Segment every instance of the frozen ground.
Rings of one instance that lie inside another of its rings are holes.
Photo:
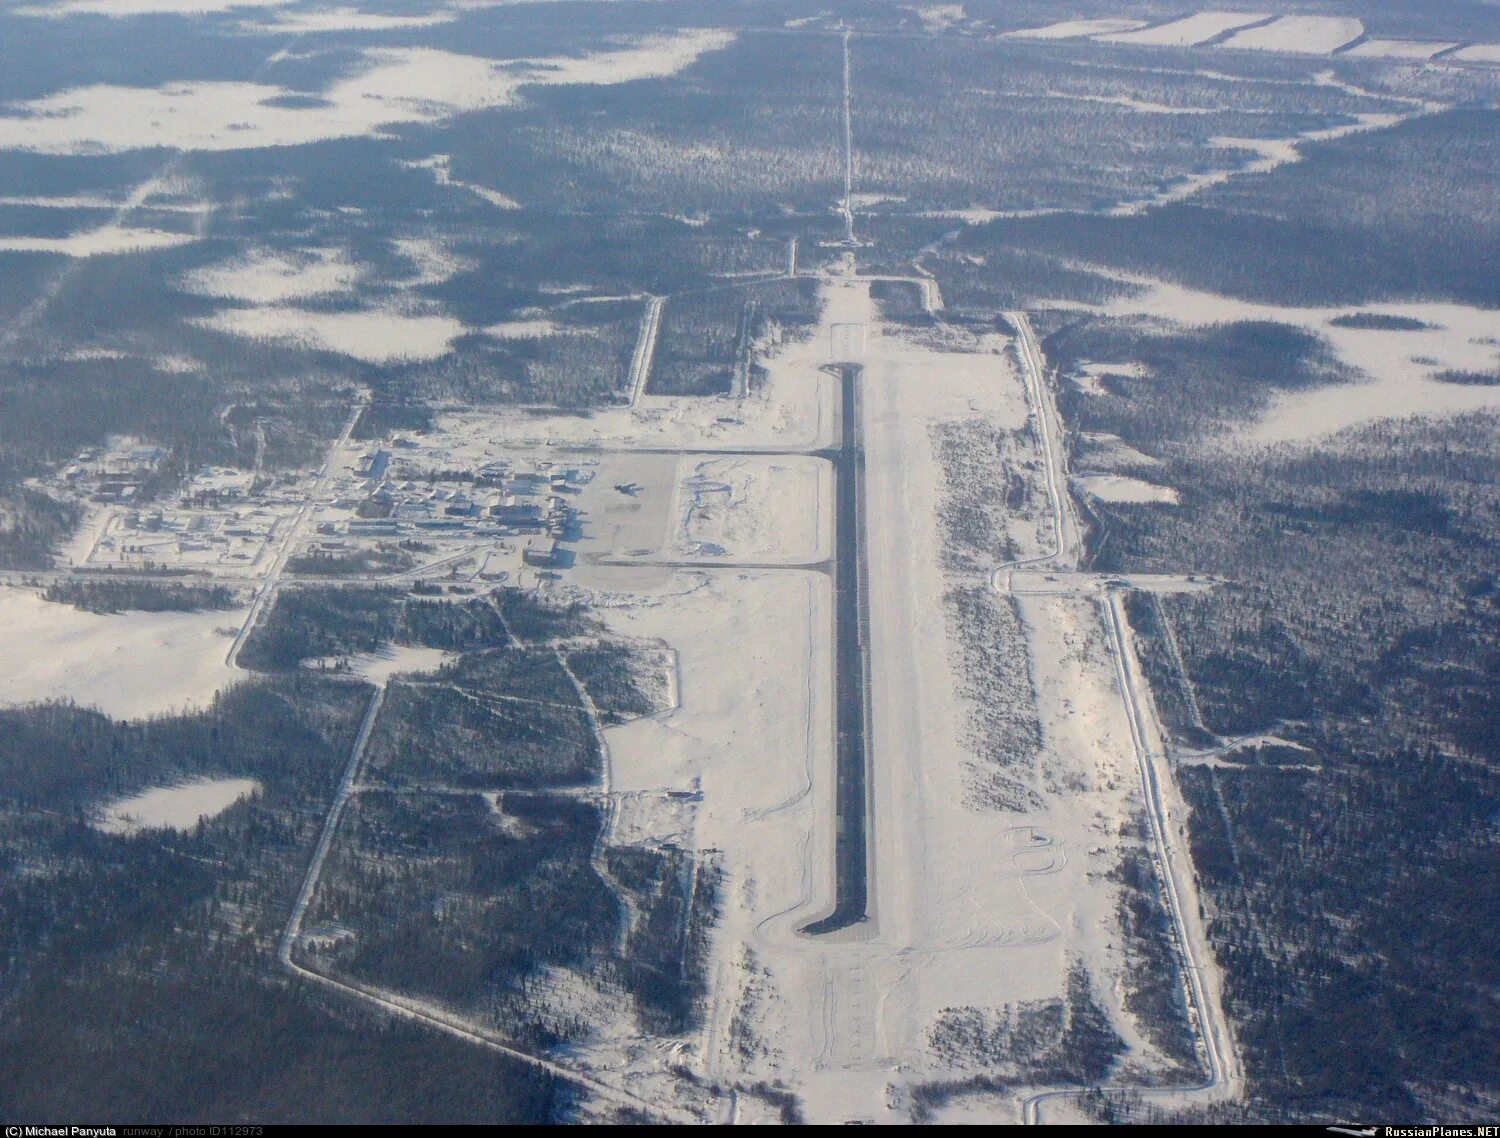
[[[1328,386],[1282,396],[1263,420],[1245,429],[1243,440],[1260,443],[1307,440],[1376,419],[1420,415],[1441,415],[1500,408],[1500,387],[1446,383],[1433,378],[1444,370],[1492,372],[1500,362],[1500,310],[1442,303],[1381,304],[1332,308],[1302,308],[1259,304],[1160,282],[1130,278],[1150,286],[1140,293],[1113,299],[1103,310],[1112,315],[1154,317],[1192,328],[1237,321],[1273,321],[1304,328],[1324,338],[1343,362],[1367,377],[1365,382]],[[1333,319],[1355,313],[1413,318],[1430,326],[1412,331],[1341,327]]]
[[[345,6],[290,12],[278,12],[271,18],[258,21],[247,20],[241,25],[245,30],[270,35],[297,35],[309,33],[348,31],[377,31],[430,26],[453,21],[457,15],[455,11],[441,8],[423,15],[391,15]],[[258,0],[265,7],[287,3],[291,0]],[[204,3],[210,0],[183,0],[184,3]],[[226,4],[239,4],[234,0],[225,0]]]
[[[1351,17],[1315,16],[1284,16],[1267,25],[1238,32],[1220,46],[1228,48],[1276,51],[1303,54],[1327,54],[1361,36],[1364,30],[1361,20]]]
[[[1259,22],[1267,18],[1265,14],[1234,12],[1211,11],[1198,13],[1163,25],[1135,31],[1101,35],[1094,38],[1107,42],[1148,45],[1190,46],[1204,42],[1232,29]]]
[[[1455,52],[1448,58],[1464,62],[1487,63],[1500,63],[1500,43],[1485,43],[1469,45]]]
[[[1148,21],[1136,19],[1104,17],[1102,18],[1068,20],[1041,27],[1005,33],[1002,38],[1049,39],[1066,39],[1122,32],[1144,27]]]
[[[1453,42],[1439,42],[1387,39],[1370,39],[1356,45],[1342,54],[1348,57],[1413,60],[1422,60],[1430,58],[1437,53],[1458,46]]]
[[[1084,491],[1100,500],[1113,503],[1177,503],[1179,496],[1175,488],[1158,485],[1140,479],[1114,474],[1084,474],[1074,478],[1074,483]]]
[[[412,168],[425,169],[430,171],[436,184],[442,186],[453,186],[467,191],[479,197],[497,208],[508,210],[521,209],[520,203],[502,193],[471,183],[453,179],[451,175],[451,156],[444,154],[437,154],[424,159],[408,161],[401,163]]]
[[[182,285],[187,291],[204,296],[267,305],[350,291],[359,281],[362,271],[340,249],[310,248],[295,253],[256,249],[232,260],[193,271],[182,278]]]
[[[436,122],[459,113],[510,104],[527,84],[615,84],[678,72],[706,52],[725,46],[733,37],[724,31],[694,30],[643,39],[633,45],[583,56],[522,60],[496,60],[427,48],[372,48],[362,52],[362,67],[319,93],[322,102],[312,107],[286,104],[287,96],[307,94],[264,83],[225,81],[179,81],[155,88],[102,85],[74,88],[8,106],[0,117],[0,148],[57,154],[108,153],[167,146],[188,150],[235,150],[304,144],[329,139],[372,135],[395,124]]]
[[[477,262],[454,252],[446,242],[426,237],[393,239],[392,243],[399,253],[409,261],[417,272],[405,282],[409,286],[418,286],[441,283],[457,274],[477,267]]]
[[[0,251],[37,252],[50,253],[79,258],[167,248],[195,241],[193,234],[119,225],[108,225],[97,229],[83,231],[64,237],[0,236]]]
[[[246,614],[244,609],[197,613],[131,613],[98,615],[42,600],[33,590],[0,586],[0,658],[11,663],[0,671],[0,703],[13,704],[50,700],[69,700],[98,709],[115,718],[130,719],[207,705],[215,693],[243,676],[223,662],[227,647]]]
[[[372,363],[386,363],[402,360],[431,360],[449,352],[452,342],[467,332],[463,324],[452,317],[438,314],[413,315],[382,307],[346,312],[322,312],[274,304],[248,308],[222,309],[211,317],[195,318],[194,322],[216,330],[252,339],[280,341],[303,347],[335,352]]]
[[[826,460],[807,456],[738,456],[730,458],[685,459],[679,467],[676,482],[674,553],[687,557],[736,561],[804,563],[826,560],[832,555],[832,468]]]
[[[244,797],[259,789],[259,784],[250,778],[202,778],[170,786],[154,788],[133,796],[113,802],[104,808],[95,824],[102,831],[115,834],[127,834],[150,829],[170,829],[189,833],[201,818],[215,816]]]

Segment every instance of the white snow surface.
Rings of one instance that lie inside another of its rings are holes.
[[[363,54],[365,68],[320,92],[322,106],[287,106],[276,101],[291,95],[305,94],[262,83],[235,81],[180,81],[153,88],[100,85],[76,88],[12,105],[0,119],[0,148],[58,154],[111,153],[169,145],[185,150],[234,150],[296,145],[337,138],[373,135],[394,124],[436,122],[462,112],[506,105],[528,84],[614,84],[677,73],[704,53],[728,45],[733,35],[724,31],[694,30],[645,38],[630,46],[582,57],[499,60],[419,47],[368,49]]]
[[[1500,63],[1500,43],[1482,43],[1469,45],[1462,48],[1446,58],[1466,62],[1493,63]]]
[[[414,315],[390,309],[370,308],[347,312],[321,312],[280,305],[223,309],[208,317],[194,319],[194,323],[222,332],[251,338],[284,342],[308,349],[330,351],[374,363],[386,363],[399,360],[432,360],[449,352],[452,342],[467,332],[463,324],[452,317],[438,314]]]
[[[0,587],[0,657],[11,665],[0,670],[0,703],[11,704],[70,699],[120,719],[133,719],[207,705],[217,691],[232,685],[245,675],[224,663],[233,634],[245,618],[245,610],[192,613],[169,612],[96,615],[66,605],[47,602],[30,590]]]
[[[1095,35],[1123,32],[1144,27],[1148,21],[1138,19],[1105,17],[1101,18],[1068,20],[1032,29],[1024,29],[1005,33],[999,38],[1052,39],[1067,39]]]
[[[503,322],[487,326],[483,330],[485,334],[500,340],[533,339],[546,337],[554,334],[559,330],[557,325],[549,319],[534,319]]]
[[[404,161],[400,164],[413,168],[430,170],[437,185],[457,187],[471,193],[499,209],[512,210],[523,208],[516,200],[498,191],[472,183],[453,179],[451,175],[451,156],[446,154],[436,154],[424,159]]]
[[[200,819],[214,817],[241,799],[258,790],[261,784],[251,778],[200,778],[169,786],[154,788],[112,803],[104,808],[95,823],[96,828],[108,833],[127,834],[153,829],[170,829],[182,832],[191,831]]]
[[[1175,488],[1155,484],[1136,478],[1115,474],[1085,474],[1073,478],[1074,483],[1089,494],[1103,501],[1114,503],[1165,503],[1176,504],[1180,497]]]
[[[1201,43],[1235,28],[1267,19],[1268,14],[1209,11],[1197,13],[1163,25],[1127,32],[1107,34],[1093,37],[1101,41],[1145,45],[1189,46]]]
[[[173,247],[193,242],[196,238],[190,234],[119,225],[109,225],[61,237],[0,236],[0,251],[33,252],[48,253],[78,258],[128,253]]]
[[[477,262],[453,251],[447,243],[437,239],[425,237],[395,238],[392,243],[399,253],[411,263],[416,271],[406,284],[416,286],[441,283],[461,272],[467,271],[477,266]]]
[[[358,282],[362,271],[340,249],[312,248],[291,252],[255,249],[238,258],[192,271],[182,278],[182,285],[187,291],[204,296],[245,301],[257,304],[270,304],[350,291]]]
[[[1306,441],[1352,426],[1386,418],[1459,414],[1476,410],[1500,410],[1500,387],[1446,383],[1432,378],[1444,370],[1491,372],[1500,360],[1500,310],[1445,303],[1389,303],[1331,308],[1303,308],[1259,304],[1170,284],[1130,278],[1151,286],[1138,294],[1115,298],[1101,308],[1111,315],[1151,317],[1195,327],[1241,321],[1271,321],[1301,327],[1324,338],[1342,362],[1368,378],[1365,382],[1332,385],[1283,395],[1264,419],[1236,437],[1258,443]],[[1335,317],[1355,311],[1412,318],[1432,326],[1419,332],[1338,327],[1331,322]]]
[[[1361,36],[1365,30],[1359,18],[1324,16],[1285,16],[1270,24],[1241,31],[1219,46],[1228,48],[1262,50],[1302,54],[1327,54]]]
[[[244,30],[270,35],[297,34],[345,31],[381,31],[432,26],[453,21],[458,16],[455,11],[440,8],[423,15],[389,15],[348,6],[337,6],[306,11],[278,12],[273,19],[263,22],[246,21],[241,25]],[[269,0],[269,2],[288,2],[288,0]]]
[[[1426,60],[1439,52],[1458,46],[1453,42],[1440,42],[1394,39],[1368,39],[1343,53],[1346,57],[1415,60]]]

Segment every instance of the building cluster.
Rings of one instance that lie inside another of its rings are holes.
[[[256,562],[266,543],[290,507],[264,493],[252,472],[204,465],[184,480],[175,499],[165,499],[148,484],[156,476],[169,453],[168,448],[124,436],[111,436],[99,447],[86,448],[45,481],[49,491],[92,504],[90,532],[95,535],[81,563],[109,565],[147,562],[250,565]]]
[[[96,543],[92,559],[96,561],[129,560],[136,558],[165,561],[184,560],[199,562],[254,562],[278,524],[277,516],[266,510],[246,509],[219,513],[153,508],[118,513],[106,523]]]
[[[594,476],[594,471],[545,460],[529,462],[495,461],[454,469],[425,468],[408,452],[414,445],[397,439],[391,451],[381,446],[360,453],[332,505],[355,513],[345,522],[323,522],[318,529],[325,535],[342,533],[352,537],[398,537],[460,535],[524,538],[524,560],[537,566],[560,564],[563,555],[558,543],[576,539],[578,526],[577,494]]]
[[[537,458],[464,457],[402,439],[336,457],[331,481],[323,488],[307,477],[260,477],[251,471],[204,466],[191,473],[168,500],[148,484],[169,454],[166,448],[121,436],[84,451],[47,482],[49,491],[91,503],[88,547],[73,554],[79,564],[231,564],[253,572],[269,544],[291,527],[313,493],[315,527],[302,551],[310,556],[351,559],[369,548],[450,554],[469,539],[488,544],[483,570],[496,580],[526,565],[545,570],[572,564],[570,545],[580,537],[578,497],[596,475],[588,458],[572,463]]]
[[[158,468],[169,452],[166,447],[141,442],[129,436],[110,436],[101,447],[85,449],[59,471],[57,476],[65,490],[99,503],[127,504],[136,500],[141,486]]]

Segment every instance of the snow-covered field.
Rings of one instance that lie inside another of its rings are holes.
[[[1442,303],[1380,304],[1334,308],[1301,308],[1259,304],[1160,282],[1142,282],[1151,285],[1142,292],[1113,299],[1103,310],[1112,315],[1146,316],[1192,327],[1239,321],[1272,321],[1303,328],[1325,339],[1342,362],[1366,376],[1366,382],[1330,386],[1283,395],[1263,420],[1246,430],[1245,440],[1262,443],[1306,440],[1377,419],[1421,415],[1439,415],[1500,408],[1500,387],[1446,383],[1433,378],[1444,370],[1492,372],[1500,362],[1500,310]],[[1354,312],[1419,320],[1429,327],[1412,331],[1341,327],[1332,321]]]
[[[1136,19],[1104,17],[1102,18],[1068,20],[1037,28],[1020,30],[1007,33],[1001,38],[1050,39],[1068,39],[1094,35],[1117,33],[1144,27],[1148,21]]]
[[[1500,43],[1483,43],[1469,45],[1455,52],[1447,58],[1470,63],[1493,63],[1500,64]]]
[[[584,56],[523,60],[497,60],[428,48],[368,49],[362,55],[363,66],[330,86],[309,106],[291,97],[308,94],[258,82],[185,80],[151,88],[101,84],[70,89],[8,106],[0,119],[0,148],[55,154],[110,153],[165,146],[210,151],[297,145],[337,138],[368,136],[399,123],[435,123],[456,114],[510,104],[526,85],[583,84],[608,85],[675,73],[733,40],[730,32],[693,30],[643,39],[632,45]]]
[[[1219,46],[1227,48],[1274,51],[1301,54],[1327,54],[1361,36],[1364,30],[1361,20],[1352,17],[1318,16],[1285,16],[1267,25],[1240,31]]]
[[[1114,474],[1086,474],[1075,477],[1074,483],[1085,492],[1103,501],[1114,503],[1177,503],[1180,497],[1176,488],[1154,484],[1140,479]]]
[[[486,326],[483,330],[486,335],[502,340],[525,339],[536,339],[556,334],[559,330],[558,326],[550,320],[544,319],[505,322]]]
[[[0,703],[13,704],[51,700],[71,700],[124,720],[207,705],[216,693],[244,676],[224,663],[234,633],[246,617],[245,610],[192,613],[169,612],[98,615],[43,600],[32,590],[0,587],[0,658],[9,663],[0,672]]]
[[[1430,58],[1437,53],[1458,46],[1453,42],[1439,42],[1393,39],[1368,39],[1343,53],[1346,57],[1413,60],[1422,60]]]
[[[471,183],[453,179],[451,175],[451,156],[446,154],[436,154],[424,159],[405,161],[401,163],[411,168],[430,170],[436,184],[442,186],[453,186],[467,191],[479,197],[497,208],[508,210],[521,209],[520,203],[497,191]]]
[[[426,237],[393,239],[392,243],[396,250],[412,264],[416,271],[413,277],[405,282],[408,286],[419,286],[440,283],[459,273],[475,268],[478,262],[454,252],[446,242]]]
[[[275,13],[273,18],[256,21],[246,20],[241,25],[244,30],[269,35],[298,35],[310,33],[349,31],[381,31],[430,26],[453,21],[458,16],[455,11],[442,8],[420,15],[392,15],[345,6],[300,11]],[[259,0],[265,6],[287,3],[291,0]],[[206,3],[212,0],[182,0],[183,3]]]
[[[435,359],[449,352],[452,342],[467,332],[462,322],[441,314],[412,315],[391,309],[371,308],[346,312],[320,312],[276,304],[247,308],[222,309],[211,317],[195,318],[193,322],[215,330],[252,339],[279,341],[307,348],[335,352],[373,363]]]
[[[831,465],[822,458],[789,455],[773,457],[737,456],[731,458],[685,459],[679,467],[674,515],[677,521],[672,553],[707,560],[803,563],[825,560],[832,555],[833,478]]]
[[[0,251],[41,252],[79,258],[168,248],[192,242],[195,238],[192,234],[171,232],[156,229],[118,225],[108,225],[96,229],[83,231],[63,237],[41,237],[10,235],[0,236]]]
[[[1162,25],[1129,32],[1107,34],[1093,37],[1102,41],[1144,45],[1192,46],[1213,38],[1233,29],[1266,20],[1267,14],[1213,11],[1199,13]]]
[[[259,789],[259,784],[250,778],[201,778],[174,785],[154,788],[104,806],[95,826],[106,833],[127,834],[150,829],[167,829],[190,832],[201,818],[215,816],[236,802]]]
[[[1105,212],[1117,216],[1137,215],[1150,208],[1188,199],[1211,187],[1242,176],[1269,172],[1283,165],[1301,160],[1300,145],[1307,142],[1331,141],[1358,133],[1392,127],[1401,121],[1401,115],[1369,112],[1353,116],[1353,120],[1335,127],[1308,131],[1296,137],[1276,139],[1233,137],[1217,137],[1210,139],[1208,145],[1217,150],[1246,152],[1255,156],[1241,165],[1180,177],[1150,197],[1122,203]]]
[[[181,283],[187,291],[204,296],[267,305],[350,291],[359,281],[362,272],[341,249],[310,248],[293,252],[277,252],[266,249],[254,249],[233,260],[195,270],[185,275]]]

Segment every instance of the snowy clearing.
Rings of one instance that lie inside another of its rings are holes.
[[[1228,31],[1267,19],[1269,14],[1240,13],[1216,11],[1198,13],[1160,26],[1128,32],[1108,34],[1093,37],[1101,41],[1143,45],[1190,46],[1204,42]]]
[[[634,46],[578,58],[564,57],[530,60],[494,60],[427,48],[373,49],[363,52],[364,69],[335,83],[308,104],[307,93],[254,82],[182,81],[155,88],[102,85],[75,88],[16,104],[0,120],[0,148],[57,154],[112,153],[171,145],[186,150],[235,150],[304,144],[336,138],[374,135],[391,124],[436,122],[459,113],[510,104],[526,84],[613,84],[677,73],[706,52],[726,46],[733,38],[728,32],[698,30],[643,39]]]
[[[212,818],[243,798],[259,790],[260,784],[251,778],[201,778],[170,786],[154,788],[107,805],[94,823],[95,828],[107,833],[126,834],[155,829],[168,829],[184,832],[191,832],[201,818]]]
[[[278,12],[274,19],[266,22],[244,21],[241,26],[244,30],[269,35],[298,34],[343,31],[381,31],[432,26],[453,21],[457,16],[455,11],[440,9],[421,16],[396,16],[364,11],[353,7],[342,6],[308,11]],[[263,3],[290,2],[290,0],[262,0]]]
[[[1458,46],[1453,42],[1436,42],[1392,39],[1370,39],[1358,44],[1342,54],[1346,57],[1421,60],[1427,59],[1438,53]]]
[[[1066,39],[1094,35],[1123,32],[1144,27],[1148,21],[1136,19],[1105,18],[1070,20],[1032,29],[1026,29],[1005,33],[999,38],[1052,39]]]
[[[257,248],[236,259],[195,270],[182,278],[181,285],[186,291],[203,296],[244,301],[257,304],[272,304],[348,291],[358,283],[362,269],[350,261],[341,249],[311,248],[288,253]]]
[[[207,705],[216,693],[244,677],[225,663],[225,652],[247,611],[94,614],[46,601],[30,590],[0,587],[0,657],[17,664],[0,672],[0,703],[13,704],[65,699],[98,709],[115,718],[131,719]]]
[[[49,253],[78,258],[128,253],[173,247],[194,242],[193,234],[177,233],[153,229],[109,225],[60,238],[13,236],[0,236],[0,251],[32,252]]]
[[[1487,63],[1500,63],[1500,43],[1485,43],[1466,46],[1445,58],[1464,62]]]
[[[1500,409],[1500,387],[1444,383],[1433,378],[1442,371],[1492,371],[1500,358],[1500,310],[1441,303],[1381,304],[1332,308],[1300,308],[1259,304],[1142,278],[1131,278],[1134,283],[1150,286],[1135,295],[1117,297],[1101,309],[1111,315],[1152,317],[1191,327],[1243,321],[1270,321],[1301,327],[1324,338],[1343,363],[1369,377],[1369,382],[1331,386],[1282,395],[1265,419],[1236,436],[1250,442],[1304,441],[1376,419]],[[1331,321],[1352,311],[1417,319],[1430,327],[1411,331],[1340,327]]]
[[[417,286],[441,283],[462,272],[468,271],[476,267],[478,263],[472,259],[453,252],[445,242],[431,238],[400,238],[392,240],[392,244],[400,254],[410,262],[417,272],[403,284]]]
[[[430,170],[437,185],[457,187],[471,193],[499,209],[514,210],[522,208],[521,204],[514,199],[497,191],[468,182],[456,180],[451,177],[451,155],[437,154],[421,160],[403,160],[399,164],[409,168]]]
[[[1081,489],[1100,500],[1113,503],[1165,503],[1176,504],[1179,500],[1179,493],[1175,488],[1154,484],[1140,479],[1114,474],[1085,474],[1074,477],[1073,482]]]
[[[467,332],[457,319],[441,315],[409,315],[383,308],[334,313],[310,311],[292,307],[271,305],[244,309],[224,309],[209,317],[195,318],[192,323],[232,335],[290,343],[307,349],[331,351],[377,364],[401,360],[431,360],[448,353],[453,341]]]
[[[1364,33],[1363,23],[1355,17],[1285,16],[1265,26],[1241,31],[1219,46],[1227,48],[1271,51],[1304,54],[1327,54],[1356,39]]]

